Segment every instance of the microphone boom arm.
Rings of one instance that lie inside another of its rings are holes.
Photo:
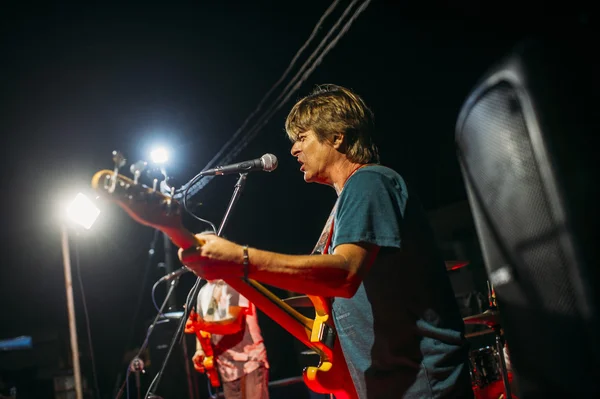
[[[217,233],[218,236],[221,236],[224,228],[229,218],[231,212],[233,208],[239,199],[242,191],[245,185],[247,178],[247,172],[245,173],[240,173],[240,176],[235,186],[234,192],[231,198],[227,209]]]

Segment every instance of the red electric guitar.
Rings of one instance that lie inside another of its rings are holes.
[[[315,318],[311,319],[304,316],[256,281],[239,279],[225,279],[226,283],[254,304],[266,314],[309,348],[315,351],[320,357],[320,365],[304,368],[303,378],[308,388],[318,393],[332,394],[338,399],[355,399],[357,395],[333,324],[330,301],[326,298],[314,296],[308,296],[314,306]],[[182,207],[176,200],[148,187],[110,170],[102,170],[93,175],[92,186],[99,195],[117,204],[139,223],[158,229],[167,235],[176,246],[185,249],[193,246],[202,245],[202,241],[182,226],[181,215]]]
[[[220,382],[218,372],[215,366],[215,363],[213,347],[211,340],[211,334],[200,329],[198,321],[198,314],[192,309],[186,324],[184,332],[190,334],[195,334],[204,353],[204,357],[202,363],[202,371],[208,378],[213,387],[220,387]]]

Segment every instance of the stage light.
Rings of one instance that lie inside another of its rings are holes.
[[[100,213],[100,211],[91,200],[82,193],[78,193],[75,198],[67,207],[67,215],[68,219],[77,224],[82,226],[86,229],[89,230],[97,219]]]
[[[168,162],[169,156],[167,149],[163,147],[159,147],[150,152],[151,158],[154,163],[161,164]]]

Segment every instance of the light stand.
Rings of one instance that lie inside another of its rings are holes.
[[[73,296],[73,289],[68,228],[66,219],[61,222],[61,233],[63,260],[63,266],[65,277],[65,283],[71,347],[75,390],[76,392],[76,399],[83,399],[81,372],[80,364],[75,312]],[[69,204],[66,210],[66,216],[74,222],[82,226],[87,229],[90,229],[101,211],[82,193],[78,193],[74,200]]]
[[[83,399],[82,383],[81,378],[78,343],[76,327],[76,322],[73,295],[72,277],[70,255],[68,227],[63,222],[61,226],[63,261],[63,265],[65,277],[65,283],[67,300],[67,304],[69,324],[70,338],[72,357],[74,380],[76,395],[76,399]]]

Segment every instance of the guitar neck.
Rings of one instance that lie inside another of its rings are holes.
[[[314,320],[304,316],[256,281],[239,278],[223,279],[229,285],[247,299],[301,342],[316,352],[320,358],[320,365],[307,367],[303,374],[305,383],[313,391],[323,393],[331,393],[340,399],[355,399],[357,395],[351,383],[351,378],[344,359],[335,329],[332,325],[330,303],[327,299],[314,296],[308,296],[314,306],[315,315]],[[176,200],[152,188],[148,187],[120,174],[115,170],[102,170],[95,173],[91,180],[92,188],[101,195],[116,203],[137,222],[161,230],[178,247],[185,250],[203,244],[201,237],[196,237],[183,226],[181,218],[182,207]],[[219,386],[218,376],[213,366],[213,358],[204,358],[204,366],[212,386]],[[119,166],[122,160],[116,154],[115,161]]]
[[[197,339],[201,346],[205,356],[213,356],[213,349],[211,339],[211,335],[206,333],[208,335],[204,335],[203,332],[196,330],[195,332]]]
[[[225,282],[250,301],[258,308],[279,324],[297,339],[307,346],[320,352],[327,354],[331,354],[331,349],[321,342],[311,342],[310,337],[314,321],[306,317],[287,304],[261,284],[253,280],[233,279],[226,279]],[[197,238],[190,232],[182,226],[175,228],[163,228],[162,230],[178,248],[187,249],[199,245]]]

